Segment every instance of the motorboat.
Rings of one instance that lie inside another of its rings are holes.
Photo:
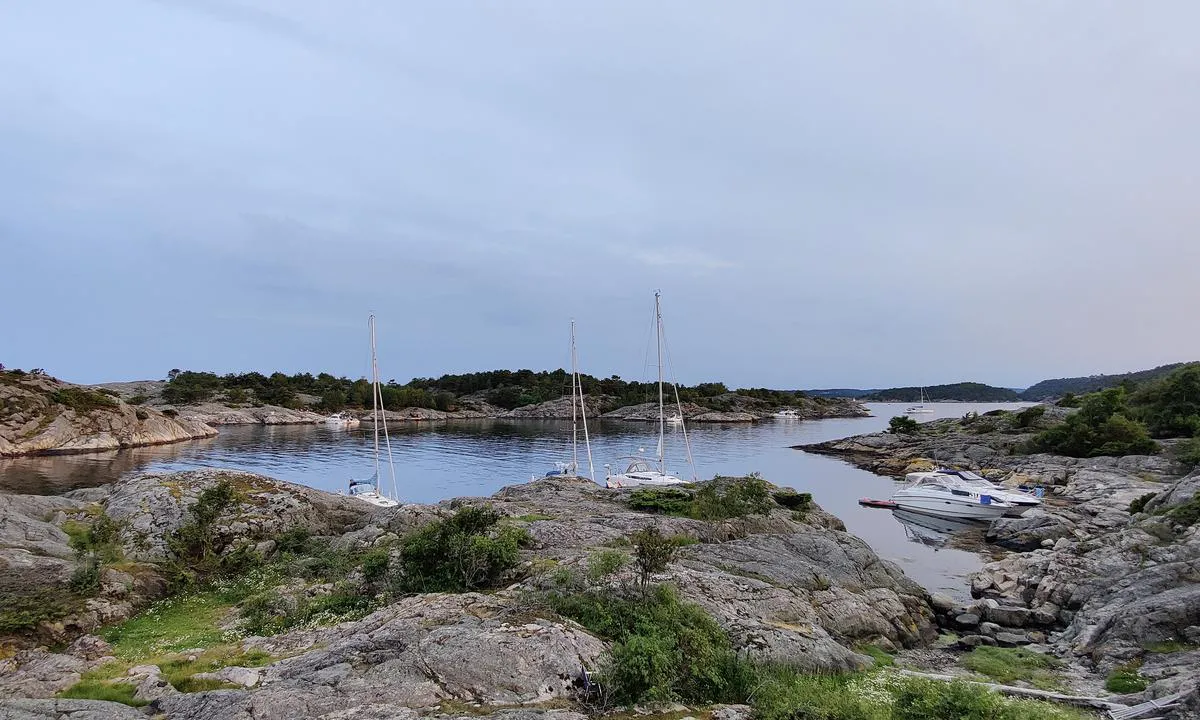
[[[338,412],[328,416],[325,420],[325,424],[332,427],[338,427],[345,428],[356,427],[360,425],[360,420],[349,413]]]
[[[666,472],[650,463],[646,458],[638,456],[631,456],[622,459],[630,461],[624,473],[608,474],[606,478],[606,487],[611,488],[620,488],[642,486],[662,486],[679,485],[687,482],[682,479]]]
[[[927,477],[937,477],[953,483],[962,488],[989,495],[994,499],[1014,506],[1005,514],[1011,517],[1020,516],[1029,510],[1042,504],[1042,500],[1032,493],[1002,487],[971,471],[940,468],[933,471],[908,473],[905,480],[914,484]]]
[[[798,410],[791,408],[787,408],[774,413],[772,417],[776,419],[789,420],[797,420],[801,417]]]
[[[351,480],[349,484],[349,496],[379,507],[395,507],[399,504],[397,501],[380,494],[377,489],[375,482],[367,481]]]
[[[658,426],[659,432],[655,461],[653,465],[643,456],[629,456],[620,459],[628,462],[626,471],[614,474],[610,465],[606,465],[606,488],[620,488],[640,486],[665,486],[682,484],[687,481],[667,472],[664,450],[666,433],[665,429],[668,424],[676,425],[680,428],[683,442],[694,480],[696,476],[695,464],[692,456],[689,436],[683,416],[683,408],[679,397],[677,384],[673,383],[677,412],[668,418],[665,412],[665,394],[666,384],[664,380],[663,357],[664,335],[660,293],[655,292],[655,319],[657,347]]]
[[[908,415],[917,414],[930,414],[935,413],[933,409],[925,407],[926,397],[925,399],[924,387],[920,387],[920,398],[918,404],[911,406],[904,411],[904,414]]]
[[[1016,507],[1010,503],[995,499],[989,493],[965,487],[952,477],[935,473],[924,474],[916,482],[895,492],[891,499],[899,509],[946,518],[961,519],[994,520]]]

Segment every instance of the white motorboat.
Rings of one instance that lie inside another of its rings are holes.
[[[349,413],[338,412],[328,416],[325,420],[325,424],[332,427],[347,428],[360,426],[360,420]]]
[[[908,486],[895,492],[891,499],[901,509],[945,518],[991,520],[1001,517],[1014,508],[1012,504],[995,499],[988,493],[964,487],[953,477],[930,473]]]
[[[632,456],[621,459],[630,461],[623,473],[613,473],[611,466],[606,465],[606,486],[610,488],[620,488],[647,485],[655,486],[676,485],[687,482],[677,476],[671,474],[667,471],[664,453],[665,429],[669,421],[665,414],[664,396],[663,355],[664,336],[660,293],[655,292],[655,323],[657,338],[658,382],[658,416],[659,434],[656,458],[656,462],[653,466],[646,458],[639,456]],[[692,457],[689,438],[678,393],[678,386],[673,384],[677,409],[678,426],[681,430],[689,464],[692,469],[693,480],[696,476],[695,467]]]
[[[681,426],[684,421],[681,415],[677,414],[674,414],[666,419],[667,424],[673,426]]]
[[[940,468],[930,472],[909,473],[905,479],[910,483],[915,483],[927,477],[937,477],[953,483],[962,488],[989,495],[995,499],[1013,506],[1005,515],[1012,517],[1020,516],[1032,508],[1040,506],[1042,501],[1033,494],[1000,486],[971,471]]]
[[[350,496],[378,507],[394,507],[399,505],[395,471],[385,417],[382,412],[383,407],[377,362],[375,334],[375,315],[370,315],[369,320],[373,397],[373,409],[374,461],[375,469],[371,480],[350,480],[348,489]],[[380,491],[380,431],[382,427],[391,479],[391,497]]]
[[[606,477],[606,486],[610,488],[618,488],[642,486],[661,486],[678,485],[686,482],[680,478],[667,473],[651,464],[646,458],[638,456],[631,456],[621,459],[630,461],[624,473],[610,474]]]
[[[556,462],[554,470],[547,471],[543,477],[577,476],[579,465],[578,440],[579,421],[581,418],[587,458],[589,466],[589,477],[594,483],[595,475],[590,444],[582,384],[578,370],[577,354],[575,336],[575,321],[572,319],[570,335],[570,354],[572,366],[571,376],[572,380],[572,458],[570,462]]]
[[[790,408],[786,408],[774,413],[772,417],[776,419],[791,420],[796,420],[800,419],[800,414],[798,410]]]
[[[918,404],[911,406],[904,411],[904,413],[909,415],[916,414],[930,414],[935,413],[933,409],[925,407],[926,397],[925,399],[924,387],[920,387],[920,398]]]

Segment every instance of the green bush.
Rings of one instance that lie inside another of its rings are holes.
[[[227,509],[236,503],[236,492],[232,483],[226,478],[221,478],[216,484],[202,491],[189,510],[193,520],[180,526],[168,539],[168,547],[179,559],[193,568],[205,571],[212,570],[211,564],[214,556],[216,539],[214,535],[212,526],[215,520]]]
[[[1131,502],[1129,508],[1129,512],[1131,515],[1143,512],[1147,503],[1152,499],[1157,496],[1158,493],[1154,492],[1150,492],[1140,496],[1132,501]]]
[[[913,434],[919,432],[919,423],[913,419],[904,415],[900,415],[891,418],[889,421],[889,431],[898,434]]]
[[[633,509],[643,512],[679,516],[687,516],[690,512],[694,493],[683,489],[666,487],[660,488],[645,487],[633,490],[629,495],[628,504]]]
[[[1130,403],[1153,437],[1187,437],[1200,433],[1200,363],[1193,363],[1179,368],[1162,378],[1146,385],[1132,395]]]
[[[86,597],[95,595],[100,590],[101,567],[99,557],[92,553],[80,558],[79,563],[69,579],[69,587],[75,594]]]
[[[743,477],[717,477],[700,485],[694,490],[679,488],[639,488],[632,491],[627,502],[632,509],[645,512],[691,518],[709,521],[717,521],[754,514],[768,514],[772,506],[771,486],[756,473]]]
[[[508,571],[517,565],[520,547],[532,541],[525,528],[498,525],[500,514],[488,506],[467,506],[448,518],[427,525],[402,539],[399,563],[400,571],[395,583],[399,589],[409,592],[465,592],[493,586]]]
[[[550,595],[547,601],[557,612],[578,622],[600,637],[613,643],[610,664],[603,670],[603,680],[616,702],[629,704],[651,700],[707,703],[745,700],[748,688],[742,670],[728,638],[715,621],[697,606],[682,602],[672,587],[660,586],[644,597],[630,598],[606,590],[567,595]]]
[[[389,555],[387,549],[376,549],[366,553],[361,559],[360,564],[364,577],[367,582],[373,582],[385,577],[388,569],[389,561]]]
[[[276,549],[281,552],[301,552],[306,548],[311,538],[311,532],[306,526],[293,526],[279,534],[275,539],[276,545]]]
[[[589,559],[587,567],[587,578],[593,582],[598,582],[624,568],[629,563],[629,556],[623,552],[611,549],[606,549],[593,554]]]
[[[1197,493],[1187,501],[1181,504],[1175,506],[1166,512],[1166,516],[1176,523],[1188,527],[1195,525],[1200,521],[1200,493]]]
[[[1071,408],[1076,408],[1080,406],[1080,402],[1075,393],[1067,392],[1060,398],[1056,404],[1058,407]]]
[[[1065,421],[1038,434],[1030,442],[1029,449],[1038,452],[1046,452],[1077,457],[1116,456],[1135,454],[1150,454],[1157,451],[1157,445],[1149,436],[1144,426],[1130,418],[1130,410],[1127,404],[1125,387],[1117,387],[1090,394],[1083,399],[1080,410],[1068,417]]]
[[[118,407],[118,401],[111,396],[95,391],[80,387],[67,387],[56,390],[50,394],[50,398],[53,402],[67,407],[79,413],[84,413],[102,409],[114,409]]]
[[[805,492],[798,492],[790,488],[783,488],[774,493],[773,498],[777,504],[794,511],[805,511],[811,507],[813,497],[811,493]]]
[[[28,594],[9,592],[5,594],[4,602],[0,604],[0,635],[25,633],[34,629],[41,623],[59,618],[69,613],[77,600],[65,593],[59,592],[41,591]]]
[[[1014,418],[1014,428],[1028,428],[1033,427],[1044,415],[1047,409],[1042,405],[1036,405],[1015,413]]]
[[[1198,436],[1182,443],[1177,446],[1175,453],[1176,460],[1189,470],[1200,467],[1200,434]]]
[[[649,526],[632,534],[629,538],[634,546],[634,562],[638,570],[640,583],[644,593],[648,586],[651,576],[656,573],[663,572],[676,555],[679,545],[673,542],[673,538],[663,535],[656,526]]]

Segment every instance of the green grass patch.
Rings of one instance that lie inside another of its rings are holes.
[[[58,698],[74,699],[99,700],[120,703],[135,707],[147,706],[148,701],[134,699],[136,689],[134,685],[124,682],[109,682],[98,680],[82,680],[58,694]]]
[[[99,630],[98,634],[112,645],[114,656],[123,660],[138,660],[187,649],[211,647],[222,643],[224,633],[219,626],[235,605],[256,592],[260,592],[272,577],[259,573],[234,581],[218,582],[157,602],[141,613],[122,622]]]
[[[1055,670],[1063,665],[1057,658],[1022,648],[1006,648],[982,646],[974,649],[962,659],[964,666],[970,670],[1002,684],[1012,684],[1019,681],[1028,682],[1038,689],[1049,690],[1061,688],[1061,680]]]
[[[894,656],[876,645],[866,645],[856,648],[856,651],[862,654],[870,656],[875,662],[875,667],[888,667],[893,666],[895,660]]]
[[[1141,661],[1134,661],[1114,668],[1105,681],[1105,687],[1108,691],[1119,694],[1128,694],[1144,691],[1148,685],[1148,681],[1138,673],[1141,666]]]
[[[1150,653],[1161,654],[1166,654],[1189,651],[1198,649],[1200,646],[1191,643],[1175,640],[1144,644],[1143,649]]]

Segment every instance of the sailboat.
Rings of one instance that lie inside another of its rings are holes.
[[[639,486],[665,486],[682,484],[686,481],[667,472],[665,463],[664,450],[665,430],[668,420],[665,414],[663,366],[663,326],[661,310],[661,293],[655,292],[655,319],[657,339],[658,391],[658,416],[659,434],[655,464],[651,464],[647,458],[639,455],[621,458],[629,463],[623,473],[607,473],[605,485],[609,488],[619,488]],[[692,466],[694,480],[695,470],[691,455],[690,445],[676,385],[675,390],[675,399],[678,410],[678,424],[682,431],[689,462]]]
[[[918,404],[908,408],[903,412],[906,414],[931,414],[935,411],[930,408],[926,408],[924,404],[926,401],[924,387],[920,387],[920,399]]]
[[[383,416],[382,399],[377,361],[375,331],[375,316],[370,314],[369,319],[373,400],[373,408],[372,419],[373,423],[375,472],[370,480],[349,480],[349,496],[378,507],[395,507],[399,505],[395,472],[385,417]],[[382,426],[384,440],[391,477],[392,496],[381,493],[379,488],[380,444],[380,430]]]
[[[546,473],[545,477],[566,476],[577,476],[579,467],[578,436],[579,421],[581,418],[589,470],[589,477],[594,482],[595,476],[589,437],[583,391],[578,369],[577,354],[575,338],[575,321],[571,320],[570,333],[570,355],[572,368],[571,372],[572,386],[571,390],[572,414],[572,460],[568,463],[556,463],[557,469]]]

